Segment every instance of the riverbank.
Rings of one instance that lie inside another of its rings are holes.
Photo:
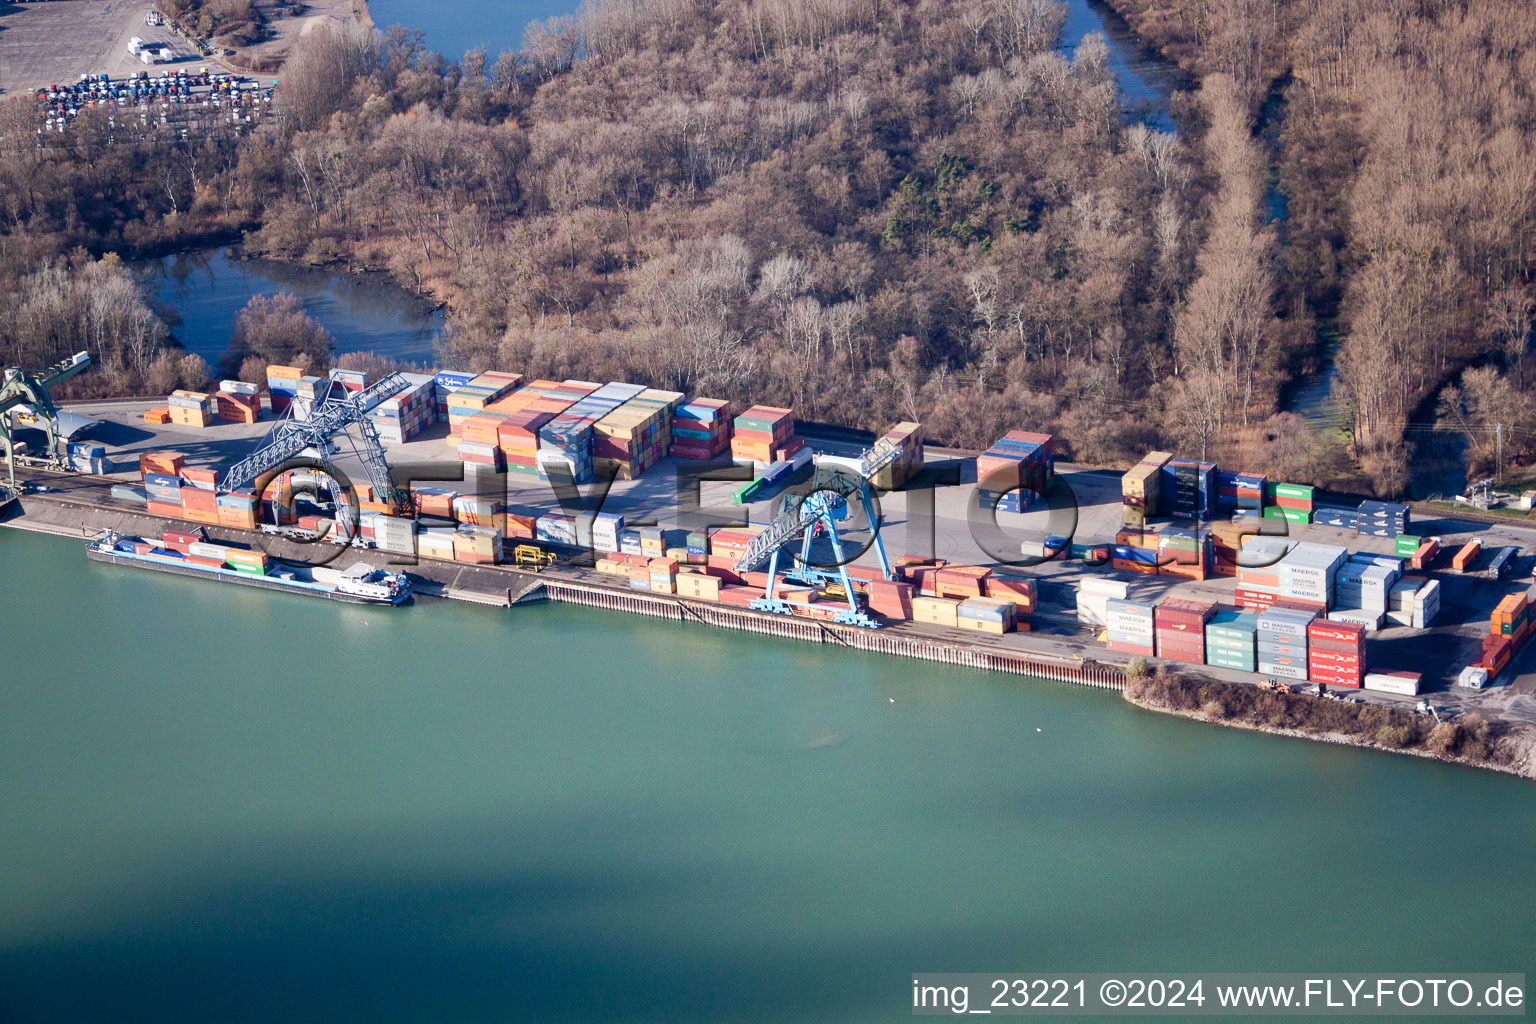
[[[1536,780],[1536,729],[1523,724],[1477,718],[1443,721],[1380,705],[1343,703],[1301,693],[1293,694],[1199,678],[1174,669],[1143,676],[1129,674],[1122,692],[1125,699],[1138,707],[1206,723],[1313,741],[1409,755]]]

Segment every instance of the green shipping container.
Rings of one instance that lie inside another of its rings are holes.
[[[1266,506],[1263,511],[1263,518],[1282,519],[1301,524],[1310,524],[1310,511],[1287,509],[1276,506]]]
[[[1420,538],[1404,534],[1395,538],[1395,554],[1401,557],[1410,557],[1415,554],[1421,544]]]
[[[1265,491],[1266,497],[1285,497],[1303,499],[1309,501],[1313,501],[1315,488],[1310,485],[1302,485],[1283,483],[1267,483]]]

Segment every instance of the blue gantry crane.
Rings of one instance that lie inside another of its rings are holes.
[[[357,392],[331,396],[316,402],[303,418],[298,418],[292,405],[286,416],[275,423],[257,450],[232,466],[219,483],[224,492],[246,491],[264,475],[274,471],[312,449],[322,456],[330,450],[336,435],[348,436],[348,428],[355,424],[363,439],[360,446],[355,440],[351,443],[376,493],[385,503],[398,504],[398,499],[378,433],[366,414],[380,403],[406,390],[411,384],[400,373],[391,373]]]
[[[756,571],[766,563],[769,578],[764,597],[752,601],[751,608],[783,614],[793,614],[794,604],[777,595],[780,579],[820,588],[839,583],[849,605],[833,621],[875,629],[881,624],[860,608],[847,568],[839,524],[848,522],[852,514],[851,502],[858,502],[873,533],[873,544],[885,579],[894,577],[878,531],[877,513],[870,482],[877,472],[901,456],[901,448],[884,437],[855,459],[822,454],[813,457],[807,474],[803,465],[775,473],[768,487],[755,487],[747,500],[777,499],[778,512],[765,530],[754,537],[734,567],[738,574]],[[819,535],[828,541],[833,555],[831,562],[814,563],[813,546]],[[785,544],[799,540],[799,554],[791,553],[791,565],[781,571],[780,560]],[[789,491],[789,486],[807,479],[811,482],[805,490]]]

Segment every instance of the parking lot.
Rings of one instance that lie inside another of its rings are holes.
[[[0,2],[0,95],[13,96],[51,85],[74,83],[81,74],[105,72],[117,80],[142,69],[157,74],[161,68],[207,63],[167,27],[146,25],[145,16],[153,7],[153,0],[55,0],[21,4]],[[128,42],[134,37],[167,46],[177,59],[150,66],[128,52]]]

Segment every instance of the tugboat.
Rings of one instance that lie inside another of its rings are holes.
[[[88,544],[87,556],[90,560],[212,580],[218,582],[296,593],[349,603],[397,605],[411,598],[413,587],[407,575],[376,569],[360,561],[344,571],[322,566],[304,568],[270,563],[265,552],[189,538],[196,535],[181,535],[158,544],[108,530]]]

